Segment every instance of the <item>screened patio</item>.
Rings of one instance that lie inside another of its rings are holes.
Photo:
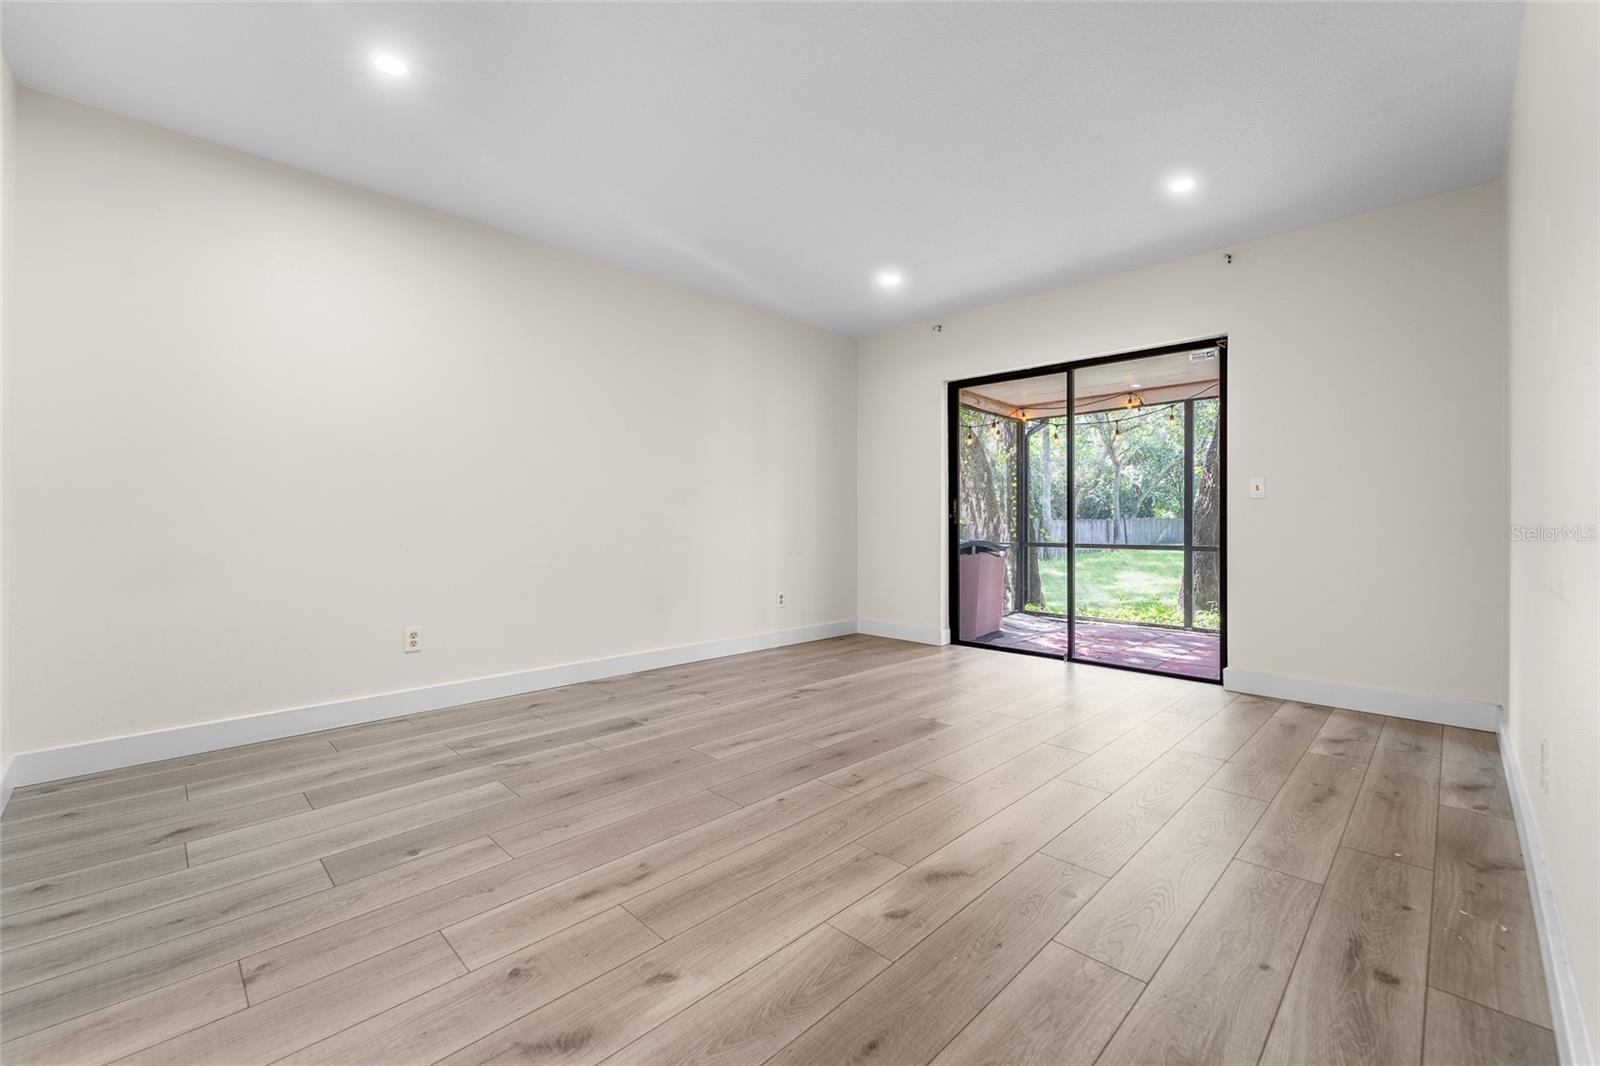
[[[1221,351],[1213,346],[969,384],[959,389],[955,410],[957,485],[956,637],[963,642],[1206,679],[1221,677]]]

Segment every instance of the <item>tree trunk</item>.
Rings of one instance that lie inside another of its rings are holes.
[[[1031,540],[1043,539],[1043,532],[1034,530],[1025,509],[1018,522],[1022,544],[1018,549],[1025,552],[1026,590],[1022,606],[1036,605],[1042,608],[1046,606],[1042,589],[1038,551],[1029,548],[1026,543]],[[1042,472],[1047,486],[1050,468],[1047,436],[1041,440]],[[1030,434],[1043,431],[1044,423],[1037,423],[1031,432],[1024,421],[1020,436],[1022,449],[1028,449]],[[1021,499],[1026,502],[1032,502],[1032,477],[1024,488]],[[1041,513],[1047,515],[1049,511],[1049,497],[1046,491]]]
[[[1220,543],[1220,509],[1222,488],[1219,478],[1219,445],[1222,428],[1219,424],[1210,437],[1202,463],[1201,473],[1196,486],[1193,509],[1193,544],[1216,548]],[[1197,615],[1202,610],[1212,610],[1220,606],[1220,576],[1219,555],[1217,551],[1195,552],[1192,557],[1194,610]],[[1191,590],[1184,590],[1186,597]]]
[[[1115,442],[1114,429],[1109,414],[1102,414],[1100,419],[1096,424],[1112,468],[1112,513],[1111,526],[1108,543],[1123,543],[1126,539],[1122,532],[1121,508],[1122,475],[1120,459]]]

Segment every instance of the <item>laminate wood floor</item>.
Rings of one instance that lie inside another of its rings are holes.
[[[1476,1061],[1554,1063],[1555,1047],[1526,878],[1493,735],[1230,693],[1214,686],[973,649],[935,648],[857,636],[688,665],[18,789],[0,821],[0,1059],[7,1063],[329,1063],[885,1064],[1420,1063]]]

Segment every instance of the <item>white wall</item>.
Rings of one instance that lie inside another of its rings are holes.
[[[12,468],[6,487],[6,551],[26,564],[9,572],[5,750],[12,752],[655,648],[854,619],[855,370],[853,341],[26,89],[18,99],[15,322],[4,403]],[[402,627],[421,624],[426,651],[402,655]]]
[[[1510,521],[1517,526],[1589,527],[1600,523],[1600,277],[1600,162],[1597,63],[1600,59],[1600,9],[1591,4],[1531,4],[1527,7],[1506,174],[1510,263]],[[1595,768],[1600,751],[1600,546],[1591,535],[1548,540],[1513,539],[1510,545],[1510,646],[1506,729],[1531,806],[1523,817],[1535,823],[1560,911],[1582,1005],[1591,1027],[1600,1016],[1600,797]],[[1540,742],[1549,742],[1548,788],[1540,787]]]
[[[1505,284],[1501,188],[1493,183],[1239,246],[1233,264],[1205,255],[944,319],[941,333],[921,324],[860,342],[859,618],[934,635],[945,626],[945,381],[1226,333],[1229,338],[1229,659],[1233,668],[1499,704],[1504,658],[1504,384]],[[1267,498],[1247,499],[1248,477],[1267,479]]]
[[[9,353],[10,318],[8,293],[11,277],[11,253],[14,230],[13,215],[14,137],[17,87],[8,65],[0,57],[0,804],[4,804],[12,750],[7,741],[5,690],[5,665],[10,660],[6,647],[9,629],[5,627],[4,593],[10,573],[5,561],[8,545],[4,536],[6,468],[9,462],[9,449],[5,443],[7,428],[4,416],[5,383]]]

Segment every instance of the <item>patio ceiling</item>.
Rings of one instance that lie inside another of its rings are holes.
[[[1209,347],[1145,358],[1086,366],[1076,371],[1076,409],[1079,414],[1123,408],[1130,393],[1138,395],[1144,406],[1218,395],[1217,359],[1194,357],[1215,350]],[[1067,373],[1058,372],[1015,378],[962,390],[961,402],[1006,417],[1032,419],[1064,416],[1067,403]]]

